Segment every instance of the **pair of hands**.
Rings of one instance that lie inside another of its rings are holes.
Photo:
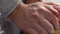
[[[10,18],[16,23],[17,26],[22,30],[28,33],[28,34],[53,34],[55,30],[59,29],[59,19],[58,19],[58,14],[60,13],[58,11],[59,11],[59,8],[56,7],[60,7],[52,3],[43,3],[43,2],[36,2],[36,3],[28,4],[28,5],[23,6],[22,8],[20,6],[16,10],[14,10],[16,13],[14,13],[13,15],[12,14]],[[12,16],[13,18],[11,18]],[[20,9],[21,8],[21,9]]]

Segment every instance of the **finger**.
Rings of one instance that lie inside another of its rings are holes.
[[[48,7],[50,6],[46,6],[46,8],[56,15],[60,21],[59,10],[59,9],[56,9],[53,7],[57,5],[55,5],[53,6]],[[56,7],[58,8],[60,6]],[[58,24],[59,26],[59,21]]]
[[[43,7],[37,11],[39,11],[39,13],[43,13],[44,17],[49,21],[50,21],[52,25],[53,25],[56,30],[57,28],[58,30],[59,26],[58,20],[54,14],[53,14],[47,9]],[[41,11],[40,12],[40,10],[41,10]]]
[[[18,26],[20,27],[19,28],[23,31],[29,34],[37,34],[39,33],[27,25],[26,24],[22,24]]]
[[[53,8],[55,8],[59,13],[60,15],[60,6],[53,6]]]
[[[52,6],[59,12],[58,16],[59,22],[60,24],[60,6]]]
[[[45,7],[49,10],[55,15],[58,16],[59,12],[55,9],[54,10],[53,6],[46,5]]]
[[[53,14],[55,11],[55,14],[60,22],[60,13],[59,15],[60,11],[60,6],[57,6],[53,5],[55,6],[51,7],[46,6],[46,8],[48,8]]]
[[[36,13],[35,12],[33,17],[36,21],[37,19],[38,24],[42,26],[46,31],[47,29],[47,32],[52,33],[54,33],[54,29],[52,25],[51,23],[50,25],[50,22],[44,18],[44,17],[39,15],[39,14]]]
[[[46,30],[39,25],[34,19],[29,19],[29,21],[28,21],[30,26],[35,30],[39,33],[37,34],[48,34]]]

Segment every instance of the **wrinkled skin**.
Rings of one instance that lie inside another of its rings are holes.
[[[52,2],[49,3],[45,3],[45,4],[52,5],[54,9],[58,11],[51,11],[58,19],[59,20],[59,23],[60,23],[60,5],[58,5]],[[60,25],[60,24],[59,25]],[[60,27],[60,26],[59,27]]]
[[[54,6],[54,7],[59,13],[57,17],[58,17],[59,21],[60,24],[60,6],[58,5],[59,6]]]
[[[9,16],[10,19],[13,20],[20,29],[28,33],[28,34],[48,34],[49,33],[49,34],[53,34],[56,29],[59,29],[59,20],[58,20],[57,16],[55,16],[55,14],[58,14],[58,11],[56,9],[53,8],[53,5],[49,5],[44,3],[41,3],[41,2],[36,2],[36,3],[29,4],[24,6],[22,8],[20,7],[20,5],[14,10],[16,12]],[[21,8],[21,9],[20,9]],[[53,9],[52,8],[53,8]],[[18,11],[18,12],[17,12]]]

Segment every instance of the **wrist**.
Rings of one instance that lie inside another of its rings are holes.
[[[18,18],[22,13],[23,8],[27,5],[20,3],[13,11],[8,17],[13,21],[15,22],[19,19]],[[18,15],[19,15],[19,16],[18,17]]]

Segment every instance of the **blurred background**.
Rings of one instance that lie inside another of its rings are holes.
[[[43,2],[53,2],[60,5],[60,0],[43,0]]]

